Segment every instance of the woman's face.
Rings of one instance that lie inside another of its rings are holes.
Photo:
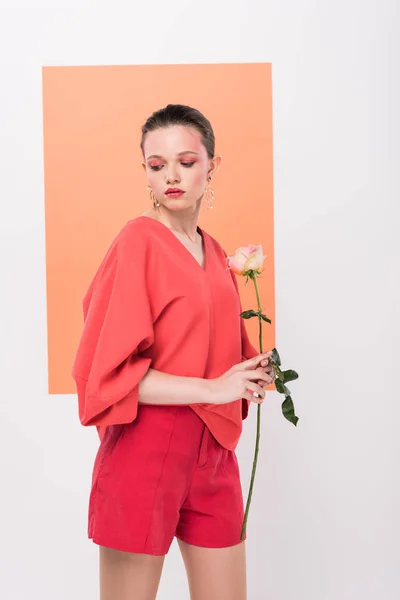
[[[159,128],[147,133],[144,144],[145,159],[143,165],[146,171],[148,181],[158,201],[170,210],[181,210],[191,206],[195,207],[204,192],[208,175],[212,175],[215,169],[217,160],[209,158],[201,136],[200,132],[191,127],[180,125],[175,125],[167,128]],[[166,193],[169,188],[179,188],[184,194],[172,196]]]

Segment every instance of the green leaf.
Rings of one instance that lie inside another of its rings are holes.
[[[293,370],[287,370],[283,372],[284,379],[283,380],[285,383],[291,381],[295,380],[299,377],[297,373]]]
[[[276,375],[278,379],[284,383],[284,377],[283,373],[279,367],[276,367]]]
[[[299,419],[298,418],[295,414],[294,407],[292,399],[289,394],[285,399],[285,400],[282,404],[282,412],[285,418],[295,425],[296,426]]]
[[[275,347],[272,351],[272,353],[271,358],[274,363],[278,366],[282,365],[281,364],[281,362],[279,354],[276,348]]]
[[[241,314],[240,312],[240,316],[245,319],[248,319],[255,316],[256,317],[258,317],[258,312],[257,312],[252,309],[244,311]]]
[[[262,319],[267,322],[271,324],[272,322],[266,315],[262,314],[261,315]]]
[[[276,390],[280,393],[286,394],[285,395],[285,396],[289,396],[290,394],[290,390],[284,385],[280,379],[276,379],[275,382]]]

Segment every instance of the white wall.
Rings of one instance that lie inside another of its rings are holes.
[[[0,194],[1,208],[0,231],[0,377],[2,383],[0,453],[0,596],[3,600],[97,598],[97,548],[86,537],[86,508],[92,463],[97,443],[96,433],[79,426],[75,396],[47,397],[44,217],[41,100],[41,65],[227,62],[273,62],[277,307],[277,343],[286,364],[297,369],[302,377],[291,386],[300,420],[297,430],[280,416],[280,396],[272,393],[263,409],[263,440],[248,533],[249,600],[396,600],[400,597],[398,437],[399,402],[395,370],[399,362],[398,258],[399,180],[399,4],[397,0],[303,0],[168,2],[72,2],[30,3],[25,0],[0,8]],[[183,565],[175,543],[167,559],[159,594],[160,600],[188,598]],[[254,444],[255,409],[248,422],[238,451],[246,496]]]

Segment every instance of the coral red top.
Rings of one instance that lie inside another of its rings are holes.
[[[138,412],[138,383],[150,367],[169,374],[203,378],[215,378],[227,371],[232,365],[259,354],[249,341],[243,319],[239,316],[242,309],[235,273],[227,269],[226,253],[214,238],[198,227],[204,243],[205,263],[204,269],[184,245],[165,224],[143,215],[129,221],[112,242],[95,275],[83,299],[84,327],[75,358],[72,371],[77,387],[80,422],[84,425],[96,425],[101,438],[106,425],[133,422]],[[225,405],[195,404],[189,405],[206,424],[218,442],[228,450],[236,449],[242,430],[242,420],[247,417],[250,401],[240,398]]]

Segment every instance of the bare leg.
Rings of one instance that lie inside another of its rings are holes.
[[[178,538],[178,542],[187,573],[191,600],[246,600],[246,567],[245,542],[226,548],[206,548],[190,545]]]
[[[137,554],[120,551],[100,546],[99,551],[100,577],[100,600],[155,600],[161,577],[165,556],[154,556],[143,554]]]

